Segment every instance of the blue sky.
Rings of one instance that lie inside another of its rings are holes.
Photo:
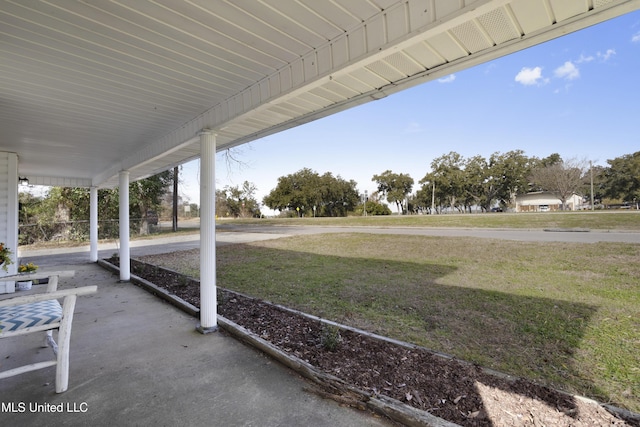
[[[307,167],[321,174],[329,172],[357,182],[359,191],[374,192],[377,188],[371,177],[388,169],[396,173],[407,173],[415,179],[414,192],[419,188],[418,181],[428,174],[432,160],[454,150],[466,158],[478,155],[488,158],[492,153],[521,149],[529,156],[544,157],[557,152],[565,159],[577,158],[606,166],[607,160],[640,150],[640,10],[618,18],[440,79],[302,126],[254,141],[234,149],[234,156],[243,163],[227,165],[222,154],[217,155],[216,175],[217,187],[241,185],[245,180],[256,184],[258,202],[276,186],[278,178]],[[199,204],[198,187],[199,160],[184,165],[181,195]]]

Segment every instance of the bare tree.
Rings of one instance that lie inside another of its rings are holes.
[[[225,164],[227,168],[227,177],[230,178],[234,169],[240,172],[250,166],[249,164],[241,159],[244,153],[244,151],[239,147],[232,147],[227,149],[220,153]]]
[[[531,173],[530,180],[536,188],[554,193],[560,200],[562,204],[562,210],[566,209],[566,202],[573,194],[578,192],[582,188],[584,172],[587,168],[588,162],[585,160],[569,159],[536,168]]]

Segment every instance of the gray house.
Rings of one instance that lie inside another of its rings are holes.
[[[558,211],[562,210],[562,202],[556,193],[550,192],[543,191],[539,192],[533,192],[516,196],[516,212],[535,212]],[[586,205],[583,201],[583,197],[573,193],[566,201],[565,210],[569,210],[573,211],[578,210],[582,210]]]

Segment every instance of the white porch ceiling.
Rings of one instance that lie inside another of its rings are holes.
[[[199,157],[198,131],[207,128],[217,132],[217,150],[223,150],[295,126],[566,34],[640,8],[640,0],[153,0],[0,0],[0,151],[15,152],[19,157],[19,174],[38,184],[78,186],[117,186],[119,171],[129,170],[132,181]]]

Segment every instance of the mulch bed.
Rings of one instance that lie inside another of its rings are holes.
[[[341,379],[370,396],[386,396],[443,419],[464,426],[640,426],[640,420],[633,418],[622,421],[601,406],[526,380],[496,374],[477,366],[418,347],[396,343],[352,330],[338,328],[312,318],[272,304],[225,290],[218,289],[218,314],[252,332],[288,354],[308,363],[323,372]],[[132,273],[149,281],[199,308],[199,282],[169,270],[131,260]],[[344,403],[349,401],[336,396],[335,389],[328,393]],[[360,407],[358,403],[353,400],[353,406]],[[111,259],[111,263],[117,265],[117,260]]]

